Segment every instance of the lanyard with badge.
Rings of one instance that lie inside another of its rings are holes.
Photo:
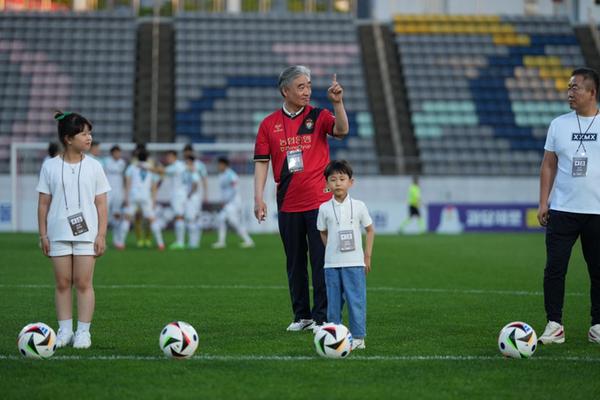
[[[67,218],[74,237],[82,234],[89,231],[87,224],[81,211],[75,214],[69,215],[69,209],[67,199],[66,191],[64,181],[64,155],[62,158],[62,164],[61,177],[63,193],[65,202],[65,206],[67,211]],[[80,177],[83,155],[82,155],[79,163],[79,167],[77,179],[78,197],[78,209],[81,210]]]
[[[289,172],[292,173],[300,172],[304,170],[303,161],[303,153],[301,149],[297,149],[295,150],[287,150],[286,155],[287,163]],[[286,128],[284,111],[282,109],[282,124],[286,140],[286,146],[289,146],[288,139],[287,130]],[[302,116],[304,113],[304,108],[302,111]],[[296,116],[297,114],[293,115]]]
[[[347,230],[339,230],[340,220],[342,217],[341,208],[340,204],[340,218],[338,219],[335,209],[334,201],[333,197],[331,201],[332,208],[336,222],[338,227],[339,251],[344,252],[354,251],[356,247],[355,244],[354,231],[353,229]],[[350,203],[351,214],[350,217],[350,223],[353,227],[353,206],[351,198],[348,195],[348,200]]]
[[[598,109],[592,120],[585,131],[586,132],[581,133],[581,127],[579,118],[577,112],[576,115],[579,129],[580,137],[580,142],[572,161],[572,177],[585,177],[587,174],[588,158],[586,154],[586,149],[583,143],[583,139],[585,134],[587,134],[594,122],[598,113]]]

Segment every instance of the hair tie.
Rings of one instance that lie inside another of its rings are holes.
[[[63,112],[65,113],[60,113],[62,114],[57,116],[56,115],[55,120],[59,121],[64,119],[67,116],[72,114],[72,112]]]

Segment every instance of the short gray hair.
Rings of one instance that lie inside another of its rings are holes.
[[[288,86],[298,77],[303,75],[307,76],[310,81],[311,73],[310,68],[300,65],[291,66],[286,68],[280,73],[278,81],[278,86],[281,94],[283,95],[283,88]]]

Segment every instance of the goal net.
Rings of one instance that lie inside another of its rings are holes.
[[[216,211],[221,198],[218,182],[217,159],[222,156],[227,157],[233,170],[240,176],[239,191],[243,202],[242,221],[250,232],[275,232],[277,228],[275,188],[272,177],[268,176],[265,191],[265,200],[270,211],[266,222],[258,224],[253,215],[254,198],[253,193],[253,143],[195,143],[193,147],[197,158],[205,163],[208,173],[208,202],[203,209],[202,217],[204,228],[214,228],[216,221]],[[11,143],[10,176],[0,175],[0,183],[3,188],[8,188],[0,199],[0,231],[37,232],[37,210],[38,194],[36,188],[42,163],[47,156],[48,142],[30,142],[28,143]],[[159,162],[163,159],[166,151],[175,150],[181,159],[182,151],[187,143],[147,143],[146,148],[151,159]],[[131,142],[115,143],[101,142],[100,147],[100,158],[110,157],[110,147],[117,145],[122,149],[122,158],[128,163],[137,144]],[[164,205],[169,202],[169,183],[166,179],[159,189],[157,202]]]

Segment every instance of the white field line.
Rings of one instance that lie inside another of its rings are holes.
[[[199,289],[218,290],[288,290],[287,286],[267,285],[209,285],[205,284],[187,285],[136,284],[101,285],[93,285],[97,289],[155,289],[178,290],[195,290]],[[538,291],[500,290],[480,289],[456,289],[434,288],[414,288],[392,287],[368,287],[367,290],[373,292],[394,292],[417,293],[440,293],[463,294],[486,295],[492,294],[499,295],[528,296],[542,296],[544,292]],[[52,289],[55,285],[43,284],[0,284],[0,289]],[[579,297],[588,295],[581,292],[568,292],[564,295]]]
[[[511,362],[501,356],[479,356],[457,355],[417,355],[413,356],[350,356],[345,360],[352,361],[397,361],[402,362],[437,361],[466,362],[473,361],[490,361]],[[205,362],[210,361],[236,362],[249,361],[313,361],[322,360],[322,358],[315,356],[311,356],[245,355],[232,356],[220,355],[203,355],[193,357],[187,361]],[[50,361],[159,361],[168,360],[165,356],[114,355],[110,356],[74,356],[54,356],[48,359]],[[574,356],[566,357],[535,357],[535,356],[523,362],[527,362],[530,360],[542,362],[569,362],[600,363],[600,358],[596,357],[578,357]],[[9,361],[28,360],[27,358],[17,355],[0,355],[0,361]]]

